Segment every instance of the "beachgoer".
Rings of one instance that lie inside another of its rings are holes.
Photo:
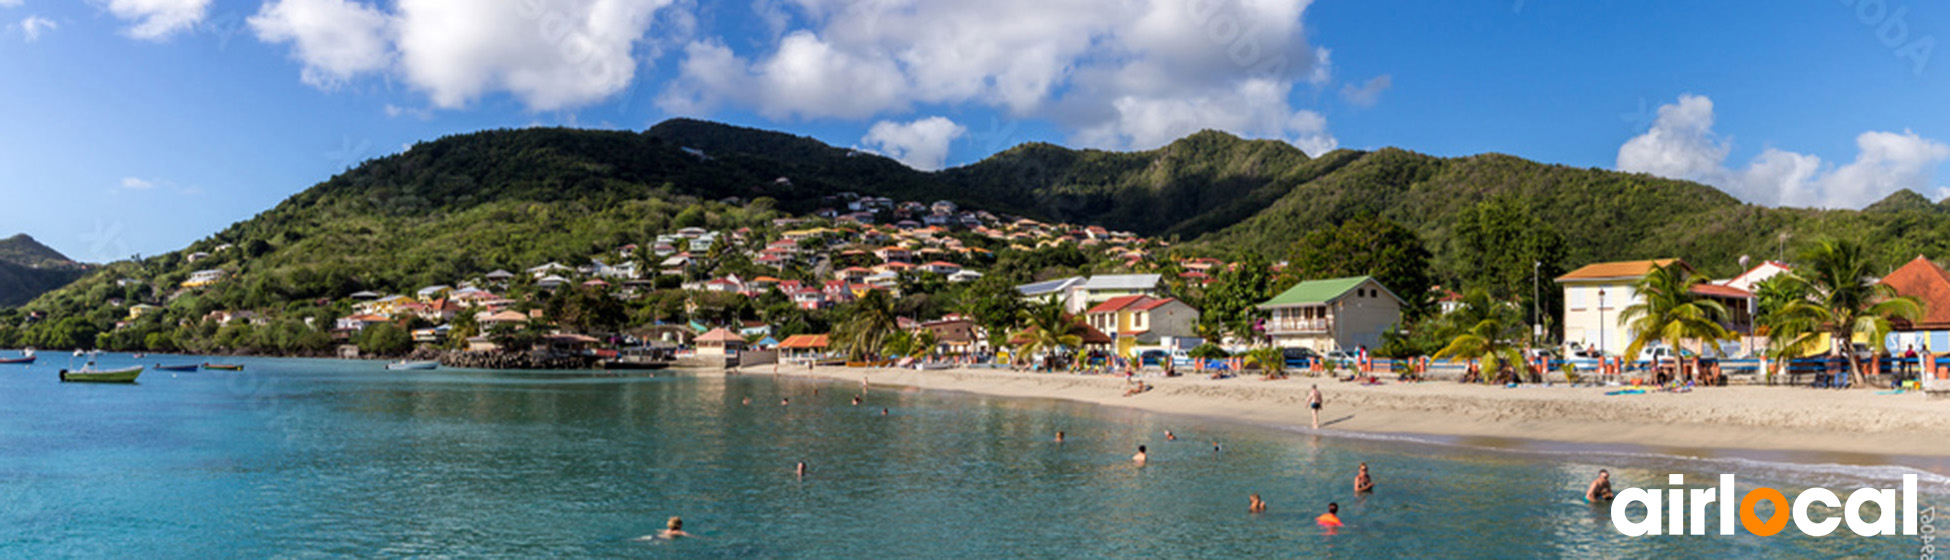
[[[1146,464],[1148,458],[1147,449],[1145,445],[1139,445],[1137,453],[1132,456],[1132,460],[1140,465]]]
[[[852,406],[859,406],[863,400],[857,395],[852,398]]]
[[[1603,501],[1609,501],[1613,499],[1614,495],[1607,470],[1601,469],[1597,477],[1591,484],[1587,490],[1585,497],[1588,502],[1595,503]]]
[[[1312,429],[1319,429],[1319,415],[1324,401],[1323,397],[1316,384],[1311,387],[1307,399],[1307,403],[1312,415]]]
[[[795,471],[797,476],[802,477],[806,476],[808,474],[809,470],[807,463],[803,461],[797,463]]]
[[[782,398],[780,404],[782,406],[789,406],[789,398]]]
[[[1913,344],[1908,346],[1904,354],[1904,360],[1902,363],[1902,372],[1906,378],[1912,371],[1913,364],[1915,364],[1918,356]]]
[[[1372,492],[1374,489],[1374,483],[1370,477],[1368,465],[1363,461],[1359,466],[1359,471],[1354,481],[1354,490],[1357,494]]]
[[[1169,430],[1166,430],[1165,433],[1166,439],[1169,441],[1174,441],[1178,438]]]
[[[658,535],[665,539],[672,540],[679,538],[692,536],[682,529],[683,523],[681,517],[673,516],[667,520],[667,528]]]
[[[887,408],[883,408],[881,415],[886,416],[889,414],[889,410]]]
[[[1317,523],[1321,526],[1331,528],[1343,526],[1343,523],[1338,516],[1338,504],[1330,502],[1327,509],[1327,513],[1321,515],[1316,518]]]
[[[750,397],[747,396],[742,399],[742,405],[750,405],[750,401],[751,401]]]
[[[1212,444],[1212,448],[1215,453],[1220,452],[1221,448],[1219,442],[1214,441]]]
[[[1249,495],[1249,513],[1263,513],[1266,509],[1266,504],[1256,492]]]
[[[1057,431],[1055,437],[1055,442],[1060,443],[1064,442],[1065,433],[1062,431]]]

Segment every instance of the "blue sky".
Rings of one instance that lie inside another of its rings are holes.
[[[1861,207],[1903,187],[1942,199],[1944,162],[1950,159],[1950,53],[1935,53],[1938,37],[1950,39],[1950,5],[1890,0],[1809,0],[1766,4],[1509,1],[1199,0],[998,0],[980,3],[893,0],[528,0],[488,3],[465,0],[0,0],[0,234],[24,231],[77,259],[99,261],[173,250],[265,209],[334,173],[424,139],[487,128],[544,125],[642,129],[669,117],[692,116],[810,135],[832,144],[873,149],[923,168],[960,165],[1026,140],[1115,149],[1150,149],[1202,127],[1288,141],[1311,152],[1396,146],[1443,157],[1500,151],[1544,162],[1643,172],[1710,183],[1749,201],[1772,205]]]

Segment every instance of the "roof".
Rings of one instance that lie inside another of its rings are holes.
[[[742,343],[744,339],[742,337],[723,328],[717,328],[695,339],[695,342],[700,343],[712,342],[713,343],[738,342]]]
[[[1116,312],[1132,306],[1147,298],[1142,295],[1133,295],[1127,296],[1116,297],[1095,306],[1087,310],[1086,313],[1107,313]]]
[[[1676,263],[1688,270],[1692,268],[1681,259],[1659,259],[1655,260],[1627,261],[1590,264],[1554,279],[1558,282],[1621,279],[1637,279],[1646,275],[1654,266],[1665,267]]]
[[[809,335],[804,334],[790,336],[776,346],[781,349],[812,349],[825,348],[829,346],[829,335],[824,334],[814,335]]]
[[[1080,287],[1086,290],[1147,290],[1155,288],[1161,278],[1161,274],[1121,274],[1119,275],[1104,275],[1089,277],[1073,277],[1034,283],[1017,286],[1017,290],[1027,296],[1035,296],[1062,291],[1074,287]]]
[[[1882,284],[1890,286],[1900,295],[1915,297],[1925,304],[1924,316],[1910,324],[1914,328],[1939,328],[1950,326],[1950,274],[1927,258],[1920,256],[1892,272],[1881,280]]]
[[[1691,289],[1692,293],[1706,296],[1741,299],[1753,298],[1754,294],[1748,291],[1733,287],[1713,284],[1702,283],[1694,285]]]
[[[478,322],[525,322],[529,320],[529,316],[520,312],[511,310],[507,310],[491,314],[485,317],[480,318]]]
[[[1315,305],[1328,303],[1338,299],[1365,282],[1374,282],[1377,286],[1382,285],[1370,276],[1352,277],[1308,281],[1299,283],[1273,298],[1258,305],[1258,307],[1268,307],[1298,305]],[[1388,292],[1390,296],[1401,300],[1383,285],[1383,292]]]

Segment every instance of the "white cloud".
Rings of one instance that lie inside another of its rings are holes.
[[[381,70],[389,65],[392,57],[387,39],[389,28],[388,18],[377,10],[362,4],[340,0],[276,0],[263,4],[259,12],[247,20],[258,39],[271,44],[293,43],[292,57],[304,64],[302,79],[305,83],[322,88],[336,87],[359,74]]]
[[[1753,159],[1745,169],[1734,170],[1725,165],[1732,143],[1713,133],[1713,104],[1704,96],[1682,95],[1677,103],[1662,106],[1651,129],[1620,147],[1618,169],[1697,181],[1718,186],[1743,199],[1760,204],[1838,208],[1861,208],[1905,188],[1922,193],[1942,193],[1942,187],[1934,184],[1936,168],[1950,159],[1950,146],[1907,131],[1901,133],[1870,131],[1856,137],[1858,153],[1853,161],[1841,166],[1826,165],[1820,157],[1769,147]]]
[[[152,188],[156,185],[151,181],[135,177],[125,177],[120,182],[121,188],[136,190],[147,190]]]
[[[0,0],[0,7],[9,8],[22,6],[23,0]]]
[[[675,0],[523,0],[519,2],[480,2],[469,0],[399,0],[386,6],[342,0],[275,0],[250,21],[260,40],[275,44],[292,43],[292,56],[305,65],[304,81],[317,87],[330,87],[364,74],[381,73],[398,78],[427,96],[435,108],[459,109],[490,93],[508,92],[532,110],[545,111],[580,107],[624,91],[637,74],[637,48],[646,44],[654,57],[655,39],[647,36],[656,15]],[[686,29],[690,21],[681,15],[671,15],[671,28]]]
[[[858,118],[909,111],[913,106],[973,104],[994,107],[1012,116],[1048,118],[1068,127],[1079,142],[1101,147],[1149,147],[1201,128],[1331,143],[1317,114],[1295,109],[1287,98],[1296,83],[1326,84],[1328,51],[1307,45],[1300,18],[1310,0],[1116,0],[945,2],[918,0],[784,0],[784,15],[775,1],[756,4],[768,26],[785,31],[781,40],[740,56],[718,39],[689,43],[678,76],[659,97],[659,105],[670,113],[705,113],[726,105],[750,108],[771,118]],[[786,30],[796,21],[805,27]]]
[[[147,40],[162,40],[175,33],[192,28],[206,17],[211,0],[107,0],[107,10],[118,19],[134,23],[126,32],[130,37]]]
[[[1369,80],[1358,87],[1353,84],[1347,84],[1342,87],[1341,96],[1351,104],[1362,107],[1372,107],[1378,102],[1381,94],[1392,86],[1392,76],[1384,74]]]
[[[44,32],[58,29],[58,25],[55,21],[42,17],[29,15],[18,24],[23,34],[25,41],[30,42],[37,41]]]
[[[966,134],[966,128],[944,117],[935,116],[904,123],[881,121],[873,125],[862,141],[873,150],[893,158],[911,167],[926,171],[942,169],[952,141]]]

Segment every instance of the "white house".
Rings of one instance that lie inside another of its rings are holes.
[[[1695,273],[1690,265],[1679,258],[1590,264],[1555,279],[1564,289],[1564,313],[1562,323],[1565,341],[1611,354],[1622,353],[1638,334],[1620,323],[1619,317],[1624,309],[1643,300],[1632,286],[1655,267],[1679,267],[1686,275]],[[1752,346],[1754,295],[1746,289],[1729,285],[1704,283],[1695,285],[1692,291],[1695,295],[1718,301],[1730,314],[1723,326],[1743,337],[1745,344]],[[1739,278],[1748,278],[1745,284],[1750,286],[1759,280],[1746,273]]]
[[[1753,292],[1756,285],[1772,277],[1791,272],[1792,268],[1786,264],[1770,260],[1762,263],[1730,279],[1715,283],[1749,292]]]
[[[1372,277],[1361,276],[1302,282],[1257,307],[1270,313],[1264,329],[1280,347],[1307,348],[1323,353],[1335,350],[1352,350],[1363,345],[1373,350],[1380,347],[1383,333],[1401,320],[1403,300]]]

